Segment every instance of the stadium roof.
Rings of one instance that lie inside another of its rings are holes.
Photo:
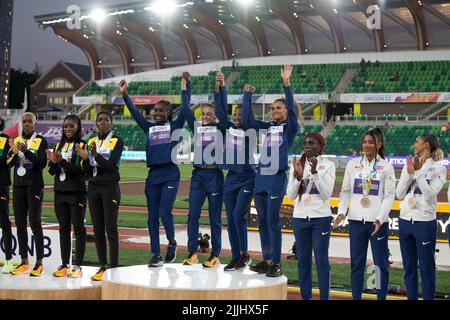
[[[81,9],[79,29],[66,12],[54,13],[35,17],[36,22],[43,28],[51,27],[56,35],[77,46],[86,54],[90,65],[92,79],[97,79],[174,66],[237,58],[277,55],[405,50],[424,50],[450,48],[450,2],[441,0],[241,0],[207,0],[177,1],[174,6],[172,0],[132,2],[105,7],[100,10]],[[381,14],[379,29],[368,29],[367,21],[375,22],[371,8],[379,9]],[[153,7],[157,1],[163,7]],[[172,15],[167,15],[171,9],[175,9]]]

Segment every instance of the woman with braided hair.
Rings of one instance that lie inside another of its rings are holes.
[[[287,189],[287,195],[290,199],[295,201],[293,216],[293,228],[296,242],[298,261],[298,269],[302,300],[308,300],[312,298],[312,279],[311,270],[313,249],[317,270],[321,300],[329,300],[330,278],[330,268],[328,254],[332,217],[329,201],[332,193],[335,180],[335,164],[322,156],[326,140],[319,133],[308,133],[305,137],[303,154],[300,159],[294,157],[289,176],[289,181]]]

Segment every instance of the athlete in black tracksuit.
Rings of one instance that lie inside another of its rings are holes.
[[[14,172],[13,204],[15,220],[19,245],[19,252],[22,259],[21,265],[11,271],[11,274],[16,275],[27,273],[29,269],[28,254],[27,216],[29,216],[29,222],[34,237],[36,249],[36,263],[30,274],[32,276],[40,276],[43,271],[42,261],[44,253],[43,240],[43,234],[41,222],[41,218],[43,194],[43,170],[47,164],[46,150],[48,146],[46,139],[42,136],[35,133],[36,123],[36,119],[34,115],[28,112],[23,115],[22,122],[23,130],[22,135],[16,138],[10,145],[9,160],[15,165]]]
[[[81,166],[81,158],[76,152],[75,144],[79,144],[82,149],[86,143],[81,140],[81,121],[77,116],[69,115],[64,119],[63,135],[61,141],[56,145],[53,153],[48,152],[50,160],[49,165],[49,173],[55,177],[54,182],[54,204],[55,212],[59,223],[59,227],[62,265],[52,274],[56,277],[63,277],[67,275],[70,277],[80,277],[85,250],[86,238],[86,229],[84,223],[86,207],[86,187]],[[75,258],[72,270],[69,274],[69,265],[71,254],[71,225],[73,225],[75,240]]]
[[[10,137],[4,133],[0,133],[0,226],[2,230],[2,234],[5,256],[4,266],[1,273],[9,273],[12,265],[11,263],[12,257],[12,238],[11,223],[9,217],[9,187],[11,184],[10,171],[11,163],[8,163],[8,159],[7,156],[10,149],[8,141]],[[4,120],[0,118],[0,132],[4,131]]]
[[[110,114],[102,111],[97,116],[96,124],[99,130],[99,135],[89,140],[87,151],[82,157],[83,158],[82,167],[87,176],[89,182],[87,195],[89,208],[94,231],[94,235],[98,258],[101,267],[97,273],[91,279],[95,281],[101,281],[103,273],[108,268],[106,251],[107,247],[105,233],[105,229],[108,238],[110,258],[110,268],[118,267],[119,242],[118,238],[117,221],[120,202],[119,171],[120,160],[124,145],[122,140],[111,131],[112,125],[112,118]],[[76,151],[80,154],[79,147]]]

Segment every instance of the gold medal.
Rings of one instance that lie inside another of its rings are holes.
[[[408,206],[412,209],[413,208],[416,206],[416,201],[414,197],[412,195],[407,201]]]
[[[362,207],[367,208],[370,206],[370,202],[369,198],[365,197],[363,197],[360,202]]]
[[[303,194],[305,195],[302,195],[302,201],[304,204],[304,205],[308,206],[312,204],[312,198],[309,194],[307,195]]]

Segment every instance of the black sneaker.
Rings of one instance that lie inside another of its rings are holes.
[[[271,264],[269,270],[266,272],[266,276],[269,277],[278,277],[282,276],[281,269],[281,265],[279,264]]]
[[[175,244],[169,244],[167,248],[167,252],[165,258],[165,263],[171,263],[175,261],[177,252],[177,245],[175,241]]]
[[[266,261],[262,261],[255,265],[252,265],[250,266],[250,270],[256,272],[260,274],[262,274],[266,273],[269,269],[270,266],[269,265]]]
[[[158,254],[154,254],[151,259],[148,265],[148,267],[159,267],[163,266],[163,264],[162,257]]]
[[[232,271],[236,270],[236,265],[238,261],[239,260],[231,260],[233,261],[229,261],[231,262],[229,263],[224,267],[224,271]]]
[[[236,270],[241,270],[245,269],[248,265],[250,265],[252,261],[249,255],[247,254],[242,254],[239,259],[236,265]]]

